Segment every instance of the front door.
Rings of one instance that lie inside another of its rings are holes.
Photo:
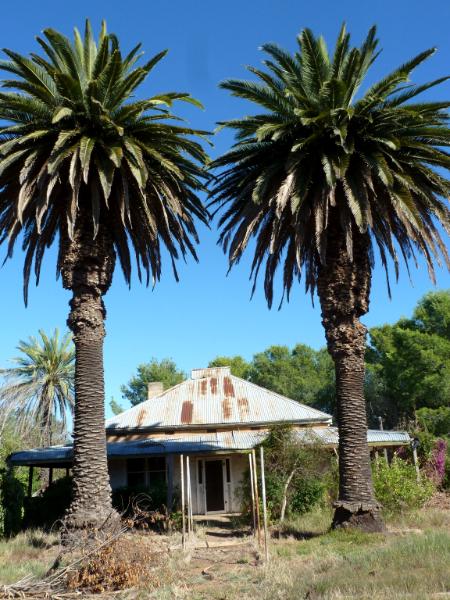
[[[206,460],[205,465],[206,493],[206,508],[207,512],[224,511],[224,496],[223,469],[222,460]]]

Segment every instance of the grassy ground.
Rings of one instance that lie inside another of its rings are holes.
[[[437,508],[428,508],[388,520],[389,532],[385,535],[367,535],[356,532],[326,532],[331,516],[325,511],[315,512],[285,525],[277,539],[272,539],[270,544],[271,560],[266,566],[253,542],[239,537],[224,539],[221,546],[192,549],[184,553],[176,549],[165,553],[164,558],[155,569],[155,577],[149,587],[143,582],[142,587],[114,596],[123,600],[167,600],[178,599],[201,600],[257,600],[342,599],[346,598],[380,600],[401,599],[450,598],[450,511]],[[30,572],[40,576],[47,570],[58,551],[55,538],[36,533],[20,536],[9,542],[0,543],[0,583],[15,581]],[[151,542],[148,533],[145,537],[133,536],[140,543]],[[169,547],[179,541],[177,536],[164,542]],[[198,533],[198,541],[207,538],[206,530]],[[151,536],[153,545],[159,544],[157,536]],[[221,544],[221,537],[215,537],[214,545]]]
[[[43,577],[51,565],[59,550],[59,537],[55,534],[45,534],[39,531],[28,531],[30,532],[20,534],[11,540],[0,540],[0,584],[7,584],[15,582],[29,574],[39,577]]]

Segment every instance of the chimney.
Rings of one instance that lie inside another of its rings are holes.
[[[149,382],[147,385],[147,399],[149,400],[158,396],[163,393],[164,389],[163,383],[161,382]]]

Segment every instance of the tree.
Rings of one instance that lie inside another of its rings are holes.
[[[263,352],[254,355],[250,371],[250,379],[256,384],[308,405],[313,405],[324,410],[333,410],[334,402],[334,375],[333,364],[326,350],[316,351],[305,344],[298,344],[291,350],[286,346],[271,346]]]
[[[81,527],[99,527],[118,518],[112,510],[106,451],[104,412],[103,347],[105,310],[103,299],[111,284],[117,256],[127,284],[131,282],[131,254],[135,254],[138,277],[155,284],[161,277],[163,245],[176,275],[175,260],[190,254],[196,259],[194,242],[198,242],[194,219],[206,222],[207,214],[197,194],[203,189],[205,152],[195,137],[202,133],[174,123],[170,108],[176,99],[199,104],[187,94],[170,92],[139,100],[135,98],[138,87],[167,52],[161,52],[139,67],[140,44],[123,56],[117,36],[107,33],[104,23],[96,44],[88,21],[83,39],[76,29],[73,42],[53,29],[45,29],[43,38],[36,38],[43,52],[26,57],[5,49],[9,60],[0,62],[0,69],[14,75],[13,79],[1,81],[4,90],[0,95],[0,241],[8,240],[8,257],[22,233],[25,253],[24,280],[25,302],[33,262],[38,281],[43,257],[56,238],[58,246],[57,274],[61,275],[63,287],[72,292],[68,322],[76,348],[73,483],[73,500],[66,517],[66,525],[69,532]]]
[[[123,412],[124,410],[124,408],[113,398],[115,397],[111,397],[110,403],[110,407],[114,415],[117,415]]]
[[[28,341],[20,341],[17,348],[21,354],[11,360],[16,366],[0,370],[0,376],[4,376],[4,383],[0,391],[1,401],[5,406],[3,413],[13,412],[17,418],[17,424],[21,429],[31,426],[39,431],[39,440],[42,445],[51,445],[53,430],[57,422],[65,429],[67,417],[67,413],[72,413],[74,402],[75,353],[71,335],[66,333],[60,341],[58,328],[54,330],[53,336],[47,336],[44,331],[39,330],[40,340],[31,336]]]
[[[437,335],[450,341],[450,290],[442,290],[435,292],[431,292],[425,295],[420,301],[414,311],[413,318],[413,322],[412,326],[416,329],[425,333]]]
[[[400,419],[413,419],[416,410],[422,408],[438,408],[442,406],[450,406],[450,339],[447,335],[447,324],[450,320],[450,293],[443,291],[428,294],[419,302],[411,319],[400,319],[396,324],[370,328],[370,344],[367,354],[370,369],[382,382],[381,395],[383,399],[381,411],[390,425],[397,425]]]
[[[121,385],[121,392],[124,398],[130,401],[133,406],[147,400],[147,391],[148,383],[153,382],[162,382],[165,390],[187,379],[185,373],[179,370],[173,360],[169,358],[165,358],[160,361],[153,357],[150,362],[140,364],[137,368],[137,374],[132,377],[127,385]]]
[[[293,282],[303,274],[307,291],[318,294],[328,348],[335,365],[339,437],[340,490],[333,521],[335,526],[352,524],[374,531],[383,527],[371,480],[364,392],[364,360],[366,329],[359,319],[368,311],[372,268],[376,247],[387,274],[391,257],[397,276],[399,269],[398,250],[407,263],[419,253],[423,255],[433,278],[433,257],[443,256],[449,267],[450,261],[436,221],[449,229],[449,211],[442,199],[448,197],[450,184],[444,173],[450,166],[450,159],[443,147],[449,146],[448,102],[408,102],[447,78],[442,78],[423,85],[407,84],[412,70],[435,52],[429,49],[405,63],[356,98],[377,53],[376,28],[372,27],[361,47],[352,47],[344,25],[338,36],[334,54],[330,56],[322,37],[317,38],[305,28],[298,37],[298,51],[293,55],[274,44],[264,44],[266,70],[248,68],[260,81],[229,80],[220,85],[233,95],[254,103],[264,112],[221,124],[236,131],[236,142],[232,149],[212,163],[218,174],[212,192],[212,203],[219,212],[220,241],[232,267],[239,261],[252,238],[256,238],[251,273],[255,290],[260,269],[264,270],[264,290],[268,305],[272,306],[275,275],[282,264],[282,300],[289,297]],[[443,167],[444,174],[434,168]]]
[[[268,435],[262,444],[265,452],[265,459],[266,485],[268,489],[268,501],[271,517],[279,517],[279,521],[283,523],[287,510],[294,514],[308,511],[320,500],[324,492],[324,485],[323,476],[329,471],[331,464],[331,456],[329,450],[312,437],[307,444],[296,436],[292,426],[286,425],[277,425],[270,429]]]
[[[208,367],[220,367],[229,366],[232,374],[237,377],[248,380],[250,376],[251,364],[246,361],[241,355],[236,355],[231,357],[223,356],[217,356],[216,358],[209,362]]]

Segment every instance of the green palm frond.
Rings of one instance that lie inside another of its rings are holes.
[[[3,80],[0,100],[0,241],[7,241],[10,257],[20,232],[24,233],[25,267],[25,299],[33,261],[38,276],[43,255],[58,232],[72,237],[79,206],[88,207],[92,216],[94,237],[102,223],[111,231],[126,281],[130,282],[131,272],[130,244],[135,252],[139,274],[144,271],[149,279],[160,280],[163,245],[173,260],[190,253],[196,258],[193,243],[196,239],[195,219],[207,224],[208,215],[197,194],[204,190],[206,154],[202,145],[207,133],[172,123],[179,120],[170,110],[175,101],[189,102],[197,106],[202,105],[187,93],[167,92],[140,100],[135,98],[138,88],[166,54],[166,49],[139,66],[140,44],[123,57],[117,37],[107,33],[104,22],[97,43],[87,20],[84,37],[75,29],[73,41],[53,29],[45,29],[42,38],[36,38],[44,54],[32,54],[28,58],[6,49],[7,60],[0,61],[0,69],[14,75],[14,79]]]
[[[382,263],[388,274],[388,256],[392,259],[398,275],[398,254],[407,262],[421,254],[425,257],[431,277],[435,277],[433,261],[443,259],[449,267],[450,262],[438,223],[448,233],[450,226],[450,214],[447,203],[450,192],[450,181],[444,174],[450,170],[450,155],[446,149],[450,144],[449,101],[414,103],[410,100],[449,79],[445,77],[418,86],[409,81],[413,70],[433,54],[434,49],[424,51],[370,87],[362,97],[355,99],[378,52],[376,29],[372,27],[361,47],[351,47],[345,24],[339,33],[334,52],[329,54],[323,39],[305,29],[298,37],[299,50],[293,55],[273,44],[266,44],[261,48],[270,56],[264,63],[269,71],[249,68],[259,81],[228,80],[220,85],[235,96],[253,102],[260,113],[220,124],[235,131],[236,142],[230,151],[216,159],[211,166],[218,171],[211,195],[211,204],[219,214],[220,242],[229,257],[230,268],[238,262],[252,238],[256,238],[252,275],[255,287],[259,271],[265,269],[264,288],[268,303],[272,305],[274,277],[279,267],[283,269],[284,295],[288,297],[293,283],[303,273],[307,290],[314,291],[319,268],[326,262],[327,239],[330,223],[337,220],[347,241],[348,254],[352,257],[354,236],[369,233],[373,246],[378,248]]]
[[[3,379],[3,383],[0,389],[0,403],[13,411],[18,419],[19,427],[32,422],[40,432],[41,439],[48,443],[54,420],[58,420],[65,429],[67,418],[67,414],[73,412],[74,400],[75,353],[71,335],[66,333],[61,339],[57,328],[51,337],[47,336],[44,331],[39,330],[40,339],[31,336],[28,341],[20,341],[16,349],[21,353],[12,360],[14,366],[4,369],[0,369],[0,375]]]

